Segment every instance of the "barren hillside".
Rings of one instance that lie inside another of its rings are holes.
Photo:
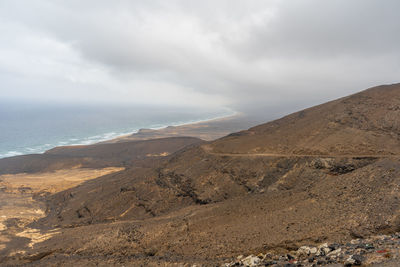
[[[44,242],[37,244],[17,261],[39,264],[61,262],[65,264],[90,263],[137,265],[192,263],[209,265],[227,262],[238,255],[271,251],[282,252],[296,249],[303,245],[318,244],[325,242],[345,242],[350,239],[384,233],[389,234],[400,230],[400,84],[372,88],[357,94],[295,113],[281,119],[208,143],[188,147],[177,152],[152,166],[136,166],[86,182],[79,186],[47,197],[47,216],[32,226],[43,229],[60,228],[61,233]]]

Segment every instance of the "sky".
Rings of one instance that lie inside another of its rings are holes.
[[[112,103],[215,107],[222,106],[237,110],[249,110],[258,107],[278,107],[288,110],[309,106],[350,94],[372,86],[400,82],[400,19],[398,15],[400,0],[232,0],[145,0],[141,1],[119,0],[0,0],[0,99],[7,100],[94,103]]]

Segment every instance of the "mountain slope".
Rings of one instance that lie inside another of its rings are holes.
[[[109,255],[108,260],[136,265],[191,263],[212,264],[225,262],[238,255],[271,251],[289,251],[303,245],[322,243],[326,241],[339,242],[378,233],[390,233],[400,230],[400,155],[400,142],[398,138],[400,121],[400,85],[392,85],[372,88],[357,94],[314,107],[218,140],[185,148],[160,161],[146,167],[134,166],[126,170],[87,182],[78,187],[47,197],[48,209],[47,217],[36,223],[36,227],[52,229],[56,227],[62,229],[62,233],[34,247],[32,255],[47,255],[40,263],[53,263],[61,256],[70,265],[82,261],[104,263],[104,255]]]
[[[220,139],[212,144],[212,151],[222,153],[270,153],[293,154],[338,155],[381,155],[400,154],[400,84],[395,84],[371,88],[359,93],[301,111],[272,122],[257,126],[245,131]]]

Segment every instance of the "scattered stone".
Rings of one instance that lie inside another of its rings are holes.
[[[242,260],[241,261],[244,266],[257,266],[258,263],[260,263],[261,259],[256,256],[252,255],[251,255],[247,257]]]
[[[346,266],[351,267],[354,263],[355,265],[355,261],[351,255],[350,257],[348,257],[344,263],[344,266],[348,267]]]
[[[312,247],[310,250],[310,254],[316,254],[318,251],[319,250],[315,247]]]
[[[367,266],[373,264],[382,263],[391,260],[400,260],[400,233],[390,235],[383,235],[373,236],[367,239],[362,239],[358,238],[344,244],[332,243],[324,243],[317,246],[301,246],[295,251],[291,251],[281,255],[268,252],[265,254],[261,253],[256,256],[252,255],[245,257],[241,254],[235,261],[224,266],[254,266],[305,267],[324,266],[329,265],[330,267],[337,266]]]
[[[301,247],[297,250],[297,253],[300,257],[300,255],[305,256],[309,256],[311,254],[316,254],[318,250],[316,247],[303,246]]]
[[[261,253],[260,253],[256,256],[261,260],[265,259],[266,255],[265,255]]]
[[[327,256],[332,257],[337,256],[341,253],[342,249],[340,248],[338,248],[328,253]]]
[[[354,261],[354,265],[361,265],[364,260],[365,260],[363,256],[359,255],[353,255],[352,258],[355,262]]]
[[[328,246],[331,251],[337,250],[340,246],[340,245],[336,243],[333,243],[329,245]]]
[[[295,258],[295,257],[289,254],[287,254],[287,258],[290,260],[296,259]]]

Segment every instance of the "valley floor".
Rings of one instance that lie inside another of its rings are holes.
[[[123,170],[123,168],[113,168],[93,169],[85,169],[79,168],[64,170],[58,170],[53,172],[30,174],[25,173],[15,174],[0,175],[0,254],[9,254],[24,253],[25,248],[31,248],[35,244],[48,239],[58,233],[57,229],[43,230],[36,229],[29,227],[31,223],[45,216],[46,205],[42,200],[46,195],[62,191],[76,186],[85,181],[115,172]]]

